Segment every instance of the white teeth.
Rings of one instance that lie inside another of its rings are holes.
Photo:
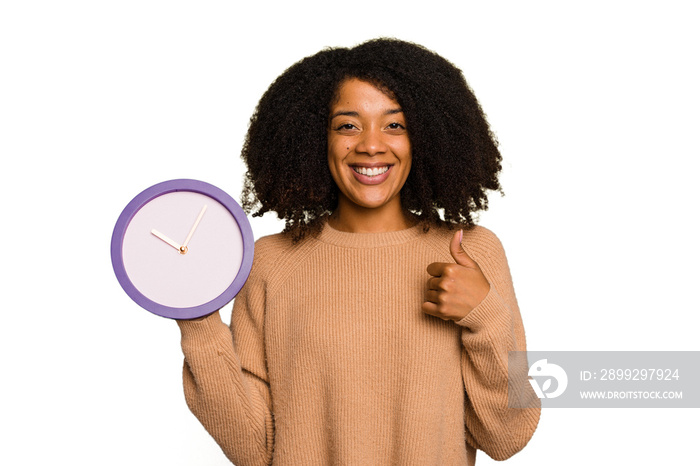
[[[357,173],[367,176],[372,177],[380,175],[387,172],[389,170],[389,166],[384,166],[380,168],[352,167]]]

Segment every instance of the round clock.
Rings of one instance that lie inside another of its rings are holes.
[[[233,299],[246,281],[252,266],[254,240],[250,224],[242,209],[231,196],[215,186],[198,180],[181,179],[159,183],[138,194],[125,208],[118,219],[112,236],[111,249],[112,264],[117,278],[123,289],[137,304],[156,315],[176,319],[191,319],[209,314],[221,308]]]

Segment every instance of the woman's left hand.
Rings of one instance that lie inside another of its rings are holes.
[[[456,232],[450,243],[450,252],[456,263],[431,263],[427,268],[427,272],[432,276],[428,280],[426,300],[422,305],[423,312],[446,320],[460,321],[473,309],[478,306],[488,293],[490,289],[490,285],[478,265],[464,250],[461,245],[463,232],[461,230]]]

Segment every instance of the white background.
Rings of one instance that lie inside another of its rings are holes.
[[[482,2],[280,2],[86,1],[57,1],[2,1],[0,8],[0,98],[2,321],[0,325],[2,464],[147,465],[224,465],[228,462],[185,405],[181,385],[182,360],[177,324],[139,309],[121,290],[110,267],[109,244],[113,226],[124,205],[143,188],[168,179],[184,177],[209,181],[239,198],[243,171],[239,153],[249,118],[259,98],[273,79],[292,63],[327,46],[349,46],[377,36],[392,36],[421,43],[459,65],[477,94],[500,141],[504,158],[503,185],[507,196],[492,195],[491,209],[479,221],[499,234],[508,254],[532,350],[699,350],[697,282],[700,251],[697,244],[699,128],[698,12],[692,1]],[[508,462],[513,465],[688,464],[697,462],[697,409],[548,409],[528,447]],[[281,230],[275,217],[252,220],[256,237]],[[482,453],[479,465],[493,463]]]

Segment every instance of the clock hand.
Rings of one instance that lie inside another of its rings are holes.
[[[194,233],[204,214],[208,206],[204,205],[201,210],[194,224],[188,234],[183,244],[180,249],[183,254],[187,252],[187,246]]]
[[[174,248],[180,251],[181,247],[180,245],[179,245],[171,239],[166,236],[158,231],[152,228],[151,232],[153,235],[160,239]]]

